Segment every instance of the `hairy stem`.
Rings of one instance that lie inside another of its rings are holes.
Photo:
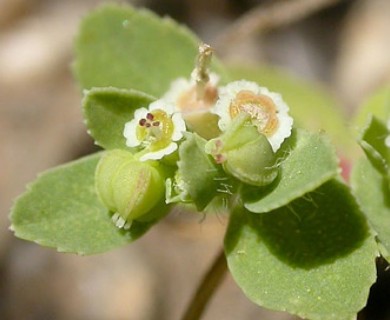
[[[181,320],[196,320],[200,319],[205,308],[226,274],[227,268],[226,260],[225,255],[222,249],[214,261],[209,270],[205,275],[196,292],[190,302]]]
[[[221,55],[228,46],[232,46],[236,42],[255,33],[259,34],[280,27],[284,26],[310,15],[311,14],[324,8],[336,4],[342,0],[287,0],[289,1],[280,0],[278,1],[274,1],[269,4],[259,6],[251,10],[238,19],[217,38],[214,45]]]

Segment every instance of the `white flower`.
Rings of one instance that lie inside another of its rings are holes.
[[[176,142],[180,140],[186,130],[185,123],[180,113],[174,113],[174,107],[168,104],[163,100],[157,100],[149,105],[149,109],[143,108],[137,109],[134,113],[134,119],[126,123],[123,134],[126,139],[126,145],[129,147],[140,147],[144,149],[139,161],[153,160],[157,160],[162,158],[166,155],[173,153],[178,147]]]
[[[258,128],[259,133],[264,134],[270,143],[274,152],[278,150],[285,139],[291,135],[293,120],[288,114],[289,108],[282,98],[280,94],[271,92],[266,88],[258,86],[256,83],[243,80],[229,83],[227,86],[221,88],[219,98],[214,108],[213,113],[217,114],[220,118],[218,124],[219,128],[224,132],[230,123],[239,113],[244,112],[250,115],[252,123]]]
[[[218,99],[218,90],[217,85],[219,78],[216,74],[212,73],[209,76],[209,80],[205,82],[197,83],[194,75],[190,80],[183,78],[179,78],[172,82],[170,88],[165,94],[162,99],[174,107],[174,110],[181,113],[189,130],[195,132],[204,138],[209,139],[219,135],[220,133],[217,125],[218,117],[210,112]]]
[[[164,100],[168,103],[173,105],[176,111],[186,113],[204,111],[209,111],[210,108],[214,106],[216,100],[218,95],[217,90],[217,85],[219,80],[219,76],[212,72],[209,76],[210,78],[204,89],[205,90],[203,99],[197,99],[197,93],[196,82],[193,76],[191,79],[181,78],[176,79],[172,82],[169,89],[162,98]]]

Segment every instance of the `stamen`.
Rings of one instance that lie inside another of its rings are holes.
[[[129,230],[132,224],[132,221],[130,221],[126,222],[126,223],[123,227],[124,230]]]
[[[154,123],[153,121],[153,126],[157,127],[158,126],[160,125],[160,121],[155,121]]]
[[[123,228],[126,223],[126,220],[121,217],[119,217],[116,222],[116,226],[119,228]]]
[[[139,120],[139,125],[141,126],[145,126],[145,125],[147,121],[147,120],[143,118]]]
[[[146,128],[150,128],[151,126],[152,125],[148,122],[146,123],[145,124]]]
[[[154,119],[154,115],[151,113],[147,113],[146,118],[147,119],[151,121]]]
[[[118,212],[117,212],[112,216],[112,220],[115,224],[120,216]]]

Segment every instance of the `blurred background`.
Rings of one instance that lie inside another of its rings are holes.
[[[63,254],[14,238],[9,230],[8,213],[14,198],[25,190],[25,184],[35,179],[38,172],[95,151],[95,147],[85,131],[80,110],[81,94],[72,77],[71,70],[73,42],[80,20],[87,12],[105,1],[101,0],[0,0],[0,319],[18,320],[23,319],[95,319],[100,320],[117,319],[152,320],[179,319],[197,284],[222,245],[223,236],[228,220],[223,216],[205,217],[175,212],[132,245],[104,254],[88,257]],[[390,0],[282,0],[278,1],[244,0],[135,0],[127,2],[136,6],[149,8],[160,15],[168,15],[190,27],[206,42],[215,47],[218,55],[226,61],[252,61],[258,64],[272,64],[286,69],[295,76],[322,84],[338,99],[345,112],[350,115],[357,106],[379,86],[390,79]],[[261,309],[247,300],[228,275],[204,315],[204,320],[219,319],[298,319],[286,314]],[[370,299],[374,302],[360,315],[360,319],[390,319],[390,311],[383,306],[389,303],[389,272],[382,271],[378,290],[384,298]],[[263,23],[264,16],[270,18]]]

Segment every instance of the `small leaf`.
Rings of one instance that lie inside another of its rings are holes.
[[[186,28],[179,25],[169,18],[160,18],[148,10],[137,10],[129,6],[111,4],[103,6],[90,14],[83,20],[76,44],[76,60],[74,66],[75,74],[82,88],[103,87],[110,86],[136,89],[159,97],[168,89],[171,81],[179,77],[189,77],[194,65],[200,41]],[[220,76],[224,77],[224,72],[218,62],[214,60],[215,69]]]
[[[180,161],[178,162],[179,174],[183,180],[188,193],[199,211],[203,210],[218,193],[220,189],[224,189],[223,184],[228,183],[228,179],[220,168],[217,167],[213,159],[205,153],[205,148],[206,140],[194,133],[194,134],[187,133],[185,141],[180,146],[179,151]]]
[[[389,179],[380,174],[366,158],[361,158],[356,164],[352,172],[351,181],[352,187],[359,203],[363,211],[367,217],[371,225],[377,234],[377,238],[382,245],[380,247],[382,255],[390,262],[390,186]]]
[[[283,145],[281,150],[277,153],[281,156],[279,178],[269,188],[262,188],[244,187],[242,192],[244,204],[247,209],[252,212],[261,213],[267,212],[288,204],[290,202],[317,188],[337,174],[339,170],[337,157],[330,143],[323,135],[309,133],[303,130],[297,130]]]
[[[56,168],[42,174],[35,182],[28,186],[27,191],[17,199],[10,216],[12,224],[11,228],[17,237],[35,242],[41,245],[55,248],[61,252],[68,252],[86,255],[104,252],[133,241],[145,233],[154,222],[145,223],[134,222],[129,232],[120,231],[113,223],[107,209],[101,204],[96,195],[94,183],[94,172],[101,154],[96,154]]]
[[[132,90],[120,89],[109,87],[107,88],[94,88],[86,92],[83,102],[84,115],[89,134],[93,137],[98,145],[106,149],[121,149],[132,150],[126,144],[126,140],[123,134],[125,123],[133,119],[135,110],[143,107],[147,108],[149,104],[156,99],[139,91]]]
[[[238,208],[231,217],[225,240],[225,249],[229,268],[234,278],[247,297],[260,306],[281,311],[286,311],[306,319],[317,320],[355,319],[357,312],[365,306],[370,287],[375,280],[376,275],[375,258],[377,254],[377,247],[373,237],[369,232],[366,222],[348,188],[340,182],[332,180],[316,190],[293,202],[272,212],[258,215],[249,212],[242,208]]]
[[[360,140],[360,144],[369,159],[376,169],[383,173],[381,174],[387,175],[389,171],[390,155],[390,148],[385,144],[385,140],[390,133],[383,122],[374,116],[371,116],[368,124],[365,128],[362,135]]]

